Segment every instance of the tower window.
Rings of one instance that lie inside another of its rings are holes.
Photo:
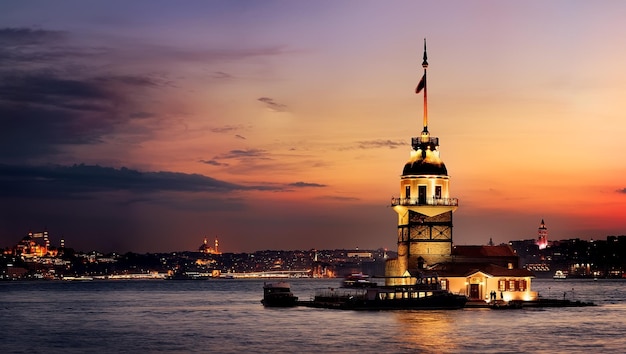
[[[407,201],[410,200],[411,196],[411,188],[410,186],[406,186],[405,189],[405,197]]]
[[[441,194],[442,191],[441,186],[435,186],[435,198],[437,199],[441,199],[442,195]]]

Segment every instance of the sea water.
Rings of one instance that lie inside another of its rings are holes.
[[[402,311],[346,311],[300,307],[292,308],[264,308],[261,304],[263,280],[231,280],[198,281],[93,281],[79,282],[45,281],[0,283],[0,353],[7,353],[259,353],[577,353],[626,352],[626,280],[569,280],[535,279],[532,284],[542,297],[591,301],[599,305],[594,307],[497,310],[482,309]],[[337,286],[340,280],[290,279],[293,293],[303,300],[309,299],[316,289]]]

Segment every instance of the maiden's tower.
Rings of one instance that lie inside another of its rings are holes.
[[[409,160],[404,166],[401,177],[399,197],[392,198],[391,204],[398,216],[398,258],[387,261],[386,268],[387,285],[409,284],[412,273],[429,265],[451,261],[453,214],[458,206],[458,200],[451,197],[449,189],[450,179],[445,165],[440,157],[439,146],[439,138],[431,136],[428,127],[427,86],[427,70],[428,66],[426,45],[424,41],[423,68],[423,75],[416,89],[416,94],[423,92],[424,102],[423,129],[420,135],[411,139],[412,148]]]
[[[411,139],[410,157],[404,166],[400,180],[400,195],[391,199],[391,205],[397,214],[397,236],[398,258],[387,260],[385,267],[385,285],[411,285],[424,276],[437,277],[442,288],[457,294],[466,295],[471,301],[494,301],[494,294],[499,294],[499,301],[518,300],[528,301],[536,299],[537,293],[531,291],[530,283],[533,273],[526,269],[519,268],[519,258],[510,246],[505,244],[500,245],[454,246],[453,241],[453,212],[459,207],[458,199],[451,196],[448,171],[440,156],[438,138],[431,136],[428,127],[427,84],[427,73],[428,65],[425,40],[422,67],[423,75],[416,89],[416,94],[423,93],[423,126],[420,135]]]

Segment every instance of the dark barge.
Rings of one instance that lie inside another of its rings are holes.
[[[291,291],[289,283],[283,282],[277,282],[275,283],[265,283],[263,288],[264,290],[264,295],[261,301],[262,304],[267,307],[293,307],[298,305],[298,297],[294,295]]]

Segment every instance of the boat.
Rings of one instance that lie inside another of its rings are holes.
[[[553,278],[556,279],[566,279],[567,277],[567,272],[565,272],[561,270],[557,270],[554,275]]]
[[[292,307],[298,305],[298,297],[294,295],[291,291],[289,283],[285,282],[277,282],[275,283],[264,283],[264,295],[261,301],[264,306],[269,307]]]
[[[377,286],[377,283],[371,281],[369,276],[362,273],[354,273],[349,275],[344,279],[342,283],[342,287],[349,288],[362,288],[373,287]]]
[[[312,302],[309,306],[314,307],[353,310],[409,310],[432,309],[460,309],[464,307],[468,299],[465,295],[457,295],[441,288],[438,278],[434,277],[421,277],[412,285],[376,286],[357,288],[351,288],[345,287],[321,289],[316,293]]]

